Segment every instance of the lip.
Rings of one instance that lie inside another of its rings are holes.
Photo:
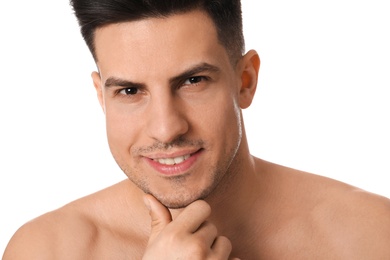
[[[177,176],[186,174],[190,168],[192,168],[202,153],[203,149],[199,149],[194,152],[182,151],[177,152],[168,154],[155,154],[149,157],[144,157],[147,163],[156,171],[160,174],[164,176]],[[168,165],[162,164],[153,159],[170,158],[177,157],[186,155],[189,154],[191,156],[184,161],[180,163],[172,165]]]
[[[168,158],[172,158],[186,155],[190,154],[191,155],[196,153],[200,151],[202,149],[185,149],[187,150],[182,150],[169,153],[155,153],[151,155],[144,155],[144,157],[146,157],[150,159],[155,159]]]

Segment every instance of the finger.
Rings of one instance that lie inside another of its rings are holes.
[[[211,213],[211,209],[209,205],[204,201],[202,200],[198,200],[188,205],[177,217],[174,221],[175,225],[180,225],[183,229],[185,231],[189,233],[193,233],[199,229],[199,228],[206,219]]]
[[[211,248],[212,250],[212,254],[218,259],[227,259],[229,256],[232,250],[232,245],[230,241],[227,237],[222,236],[218,236],[215,240],[215,241]]]
[[[209,248],[211,248],[218,234],[216,226],[210,222],[206,221],[205,222],[204,221],[195,233],[194,231],[194,236],[200,241],[204,241],[205,244],[208,245]]]
[[[156,199],[156,198],[149,194],[144,195],[144,201],[146,206],[149,210],[149,213],[151,217],[151,233],[149,239],[149,243],[151,243],[160,233],[172,220],[172,217],[169,210]]]

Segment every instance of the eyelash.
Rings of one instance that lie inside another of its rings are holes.
[[[199,85],[202,81],[207,81],[208,79],[208,77],[204,76],[194,76],[187,78],[180,86],[180,87],[185,86],[195,86]],[[140,93],[140,89],[135,87],[129,87],[131,88],[126,88],[118,89],[115,94],[118,95],[129,96],[133,96]],[[127,93],[127,91],[133,92],[136,91],[135,93]],[[191,83],[194,79],[196,82]],[[190,83],[185,83],[188,82]]]
[[[199,84],[203,81],[207,81],[209,78],[205,76],[192,76],[194,77],[190,77],[185,80],[181,85],[184,86],[188,86],[193,85],[197,86]],[[192,83],[191,82],[187,83],[185,82],[193,80],[196,79],[196,82]]]
[[[127,88],[119,89],[116,94],[120,94],[126,96],[132,96],[139,93],[140,90],[138,88],[134,87],[129,87],[131,88]],[[126,93],[128,91],[126,90],[132,90],[132,92],[133,92],[135,89],[136,93]],[[125,93],[121,93],[124,92],[125,92]]]

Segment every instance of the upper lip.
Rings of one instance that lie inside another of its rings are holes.
[[[168,153],[155,153],[147,155],[145,155],[143,156],[152,159],[157,159],[170,158],[174,158],[187,155],[191,155],[199,151],[200,149],[198,148],[194,149],[193,147],[192,149],[188,149],[177,151],[172,152]]]

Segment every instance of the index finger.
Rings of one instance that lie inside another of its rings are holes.
[[[171,224],[175,225],[179,225],[186,231],[190,233],[194,233],[210,215],[211,213],[211,208],[208,203],[202,200],[197,200],[187,206],[177,217]]]

